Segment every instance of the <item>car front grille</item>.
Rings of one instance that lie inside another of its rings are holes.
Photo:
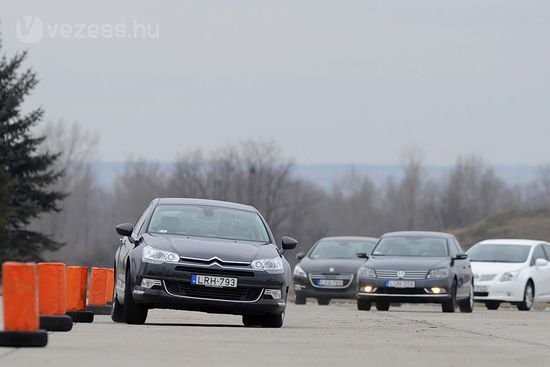
[[[354,278],[354,274],[342,274],[309,274],[309,278],[311,285],[317,288],[336,289],[344,289],[350,286]],[[320,285],[317,283],[321,280],[333,280],[337,281],[339,280],[343,281],[343,286],[325,285]]]
[[[487,292],[474,292],[474,297],[488,297],[489,295],[489,293]]]
[[[195,298],[201,298],[218,300],[241,301],[253,301],[259,299],[262,292],[262,288],[239,287],[235,288],[219,288],[199,286],[177,281],[164,281],[165,285],[168,292],[174,295]]]
[[[401,277],[398,276],[398,272],[401,270],[378,270],[377,268],[376,273],[377,278],[390,279],[394,279],[415,280],[426,279],[428,271],[403,271],[404,275]]]
[[[231,276],[240,277],[238,276],[245,277],[254,277],[255,275],[254,271],[238,270],[221,269],[209,268],[205,268],[182,266],[176,266],[175,270],[178,271],[187,272],[191,274],[208,275]]]
[[[480,274],[482,275],[477,275],[475,279],[478,281],[491,281],[498,275],[496,274]]]

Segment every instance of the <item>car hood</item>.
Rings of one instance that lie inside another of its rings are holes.
[[[513,263],[491,262],[471,262],[472,272],[478,274],[497,274],[501,273],[514,271],[522,269],[526,267],[526,263]]]
[[[316,259],[304,258],[299,264],[305,272],[310,273],[310,272],[317,273],[355,273],[361,265],[363,265],[365,260],[361,259]]]
[[[437,268],[446,267],[450,264],[450,260],[448,258],[434,257],[408,257],[386,256],[371,256],[367,261],[366,266],[376,269],[383,270],[428,270]]]
[[[181,256],[207,260],[216,257],[222,261],[227,262],[250,262],[255,259],[264,258],[273,258],[279,256],[279,254],[276,246],[272,244],[263,245],[259,243],[243,242],[221,239],[163,235],[146,234],[143,241],[148,245],[164,250],[175,252]]]

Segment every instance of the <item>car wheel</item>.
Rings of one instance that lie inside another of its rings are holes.
[[[330,298],[318,298],[317,301],[318,304],[321,305],[329,305],[330,301]]]
[[[132,287],[130,274],[130,268],[128,267],[126,274],[125,288],[124,299],[123,311],[124,317],[124,321],[129,324],[144,324],[147,318],[148,310],[145,306],[135,303],[133,299],[132,291]]]
[[[306,304],[306,297],[300,295],[296,295],[295,302],[296,305],[302,305]]]
[[[284,318],[284,312],[280,314],[274,314],[266,315],[261,318],[261,325],[262,327],[271,328],[279,328],[283,326]]]
[[[533,284],[530,280],[525,287],[525,288],[523,301],[517,305],[517,308],[522,311],[527,311],[531,310],[532,307],[534,302],[534,288]]]
[[[460,312],[467,313],[472,313],[474,308],[474,288],[473,284],[471,284],[468,298],[464,299],[465,300],[460,301],[459,306]]]
[[[496,301],[489,301],[485,302],[485,305],[488,310],[497,310],[500,306],[500,302]]]
[[[247,327],[261,326],[262,325],[262,321],[260,316],[256,315],[243,315],[242,318],[243,325]]]
[[[454,280],[452,285],[451,292],[451,299],[447,301],[442,304],[442,312],[450,313],[455,312],[457,305],[457,296],[456,298],[457,290],[457,285],[456,280]]]
[[[358,310],[369,311],[371,308],[371,301],[364,300],[362,299],[358,299],[357,302],[357,308]]]
[[[386,301],[377,301],[376,304],[376,309],[379,311],[388,311],[390,307],[390,302]]]
[[[112,321],[117,322],[117,323],[124,322],[124,311],[123,306],[118,300],[116,294],[116,290],[115,293],[113,297],[112,305],[111,316]]]

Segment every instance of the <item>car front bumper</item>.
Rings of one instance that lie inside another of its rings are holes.
[[[513,302],[522,302],[524,297],[525,283],[518,281],[513,281],[503,282],[496,280],[497,281],[476,282],[474,292],[474,301],[490,301]]]
[[[323,298],[346,299],[355,299],[356,297],[357,287],[354,279],[345,287],[341,287],[335,288],[314,286],[308,278],[300,277],[293,277],[293,288],[297,296],[309,298]]]
[[[284,274],[269,274],[263,271],[254,271],[250,268],[236,269],[228,269],[217,265],[196,267],[178,264],[143,264],[136,276],[132,294],[136,303],[144,304],[151,308],[163,308],[239,315],[248,314],[252,315],[277,314],[283,313],[286,307],[287,287],[284,280]],[[237,278],[238,288],[214,288],[192,285],[191,280],[192,274],[210,275]],[[141,287],[141,283],[144,278],[158,280],[162,283],[152,288]],[[270,295],[265,290],[281,290],[281,298],[275,299]],[[239,292],[236,297],[235,292]]]
[[[450,290],[452,286],[452,282],[450,278],[432,279],[426,279],[414,280],[415,284],[414,288],[396,288],[386,286],[389,279],[373,278],[368,278],[360,277],[358,281],[358,287],[357,298],[360,299],[375,301],[385,301],[401,303],[443,303],[451,299],[451,295]],[[433,288],[438,288],[442,291],[437,294],[428,292]],[[368,292],[364,289],[370,286],[374,291]]]

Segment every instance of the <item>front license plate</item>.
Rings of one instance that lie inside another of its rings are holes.
[[[201,285],[207,287],[226,288],[237,288],[237,278],[222,277],[216,276],[200,275],[196,274],[192,274],[191,284],[196,285]]]
[[[321,286],[340,287],[344,285],[344,281],[342,280],[324,279],[320,279],[318,280],[317,281],[317,285]]]
[[[386,287],[401,288],[413,288],[415,287],[415,283],[414,281],[396,280],[389,280],[387,281],[386,282]]]
[[[479,292],[481,293],[488,292],[488,287],[486,286],[474,286],[474,292]]]

